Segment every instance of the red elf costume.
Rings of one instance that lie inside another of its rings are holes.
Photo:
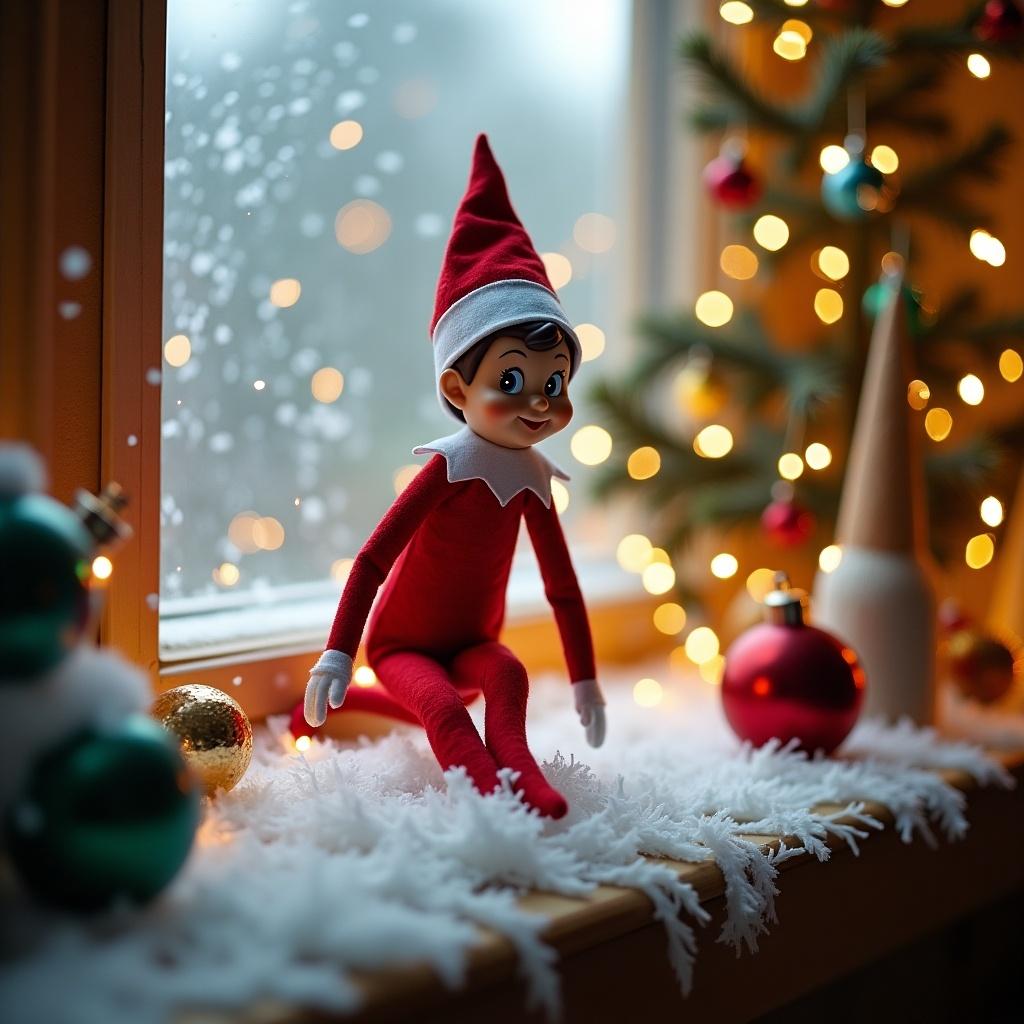
[[[566,801],[546,780],[529,750],[525,732],[528,679],[522,663],[497,639],[504,621],[506,588],[521,521],[525,519],[562,641],[579,716],[591,746],[600,746],[605,732],[604,701],[596,681],[592,642],[585,606],[551,495],[551,477],[569,478],[531,445],[567,425],[572,413],[566,385],[580,364],[581,346],[554,293],[542,263],[510,203],[504,179],[483,134],[477,139],[469,185],[456,215],[438,283],[431,331],[441,406],[465,425],[456,433],[412,450],[432,457],[392,505],[354,560],[323,655],[312,669],[304,703],[292,716],[292,735],[308,735],[324,723],[329,707],[378,713],[423,726],[442,769],[462,765],[482,794],[497,787],[499,767],[518,772],[516,787],[529,805],[551,818],[565,815]],[[365,654],[379,681],[372,686],[348,689],[355,654],[368,616]],[[486,700],[484,741],[465,707],[482,692]]]

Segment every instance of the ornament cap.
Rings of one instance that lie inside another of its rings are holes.
[[[81,488],[76,494],[74,508],[76,513],[89,533],[99,546],[116,541],[126,540],[132,536],[132,528],[118,515],[128,503],[128,498],[119,484],[111,480],[97,496]]]
[[[764,603],[767,609],[766,620],[777,625],[800,626],[805,622],[804,616],[807,603],[807,592],[798,588],[792,588],[787,574],[783,571],[776,571],[774,578],[774,589],[765,596]]]

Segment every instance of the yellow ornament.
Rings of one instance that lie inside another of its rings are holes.
[[[673,382],[673,395],[677,406],[684,414],[696,419],[706,419],[720,410],[726,402],[727,396],[725,387],[706,361],[696,359],[683,367],[676,376]]]
[[[251,724],[242,708],[231,696],[211,686],[192,684],[177,687],[160,694],[152,704],[151,715],[178,738],[185,761],[200,779],[206,795],[211,795],[218,789],[231,790],[242,777],[251,762],[253,740]]]

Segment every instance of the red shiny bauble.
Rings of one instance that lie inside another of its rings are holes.
[[[810,512],[790,499],[773,500],[764,510],[761,517],[761,525],[768,537],[777,544],[784,547],[792,547],[803,543],[809,538],[815,527],[815,520]]]
[[[707,164],[703,172],[703,181],[713,199],[722,206],[732,209],[745,209],[753,205],[760,197],[762,188],[759,178],[751,171],[742,157],[737,157],[730,153],[723,153]]]
[[[1024,15],[1013,0],[989,0],[975,26],[975,32],[979,39],[991,42],[1011,42],[1019,39],[1024,32]]]
[[[721,690],[725,715],[736,735],[758,747],[774,737],[784,742],[796,739],[803,750],[830,753],[846,738],[857,720],[864,696],[865,676],[855,653],[831,634],[802,622],[802,592],[790,591],[784,579],[764,600],[774,620],[752,627],[735,640],[726,653]]]

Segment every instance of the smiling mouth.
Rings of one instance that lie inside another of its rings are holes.
[[[524,424],[532,430],[535,431],[539,430],[550,422],[550,420],[546,419],[542,421],[533,421],[520,416],[518,419]]]

